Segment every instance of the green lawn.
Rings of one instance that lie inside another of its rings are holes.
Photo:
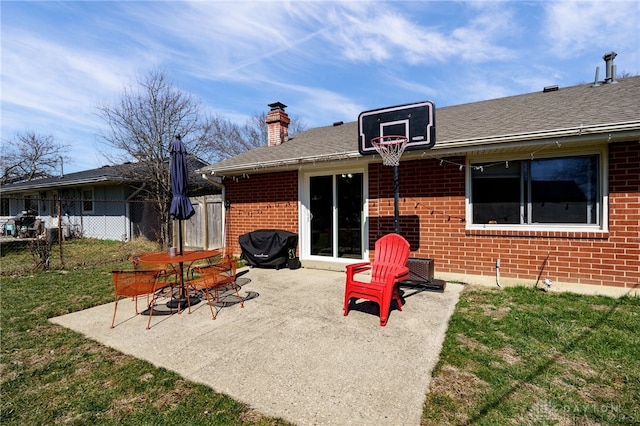
[[[546,293],[532,288],[518,287],[505,289],[467,288],[462,294],[450,323],[440,360],[436,368],[425,405],[423,424],[552,425],[640,424],[640,297],[615,298]]]
[[[640,424],[640,298],[611,298],[546,293],[530,288],[491,289],[468,287],[463,293],[449,326],[440,361],[435,370],[430,392],[425,399],[423,424],[551,425],[584,424]],[[65,248],[65,271],[26,272],[25,263],[29,257],[16,261],[17,252],[2,257],[0,313],[2,359],[0,366],[0,424],[36,425],[41,424],[188,425],[281,425],[287,422],[262,416],[244,405],[201,385],[186,381],[174,373],[107,348],[74,332],[48,322],[48,318],[110,302],[113,296],[109,270],[125,266],[128,254],[141,248],[132,244],[77,241]],[[398,385],[391,378],[388,386]]]
[[[187,381],[174,373],[103,346],[72,331],[48,322],[49,318],[113,301],[113,287],[109,271],[128,265],[126,260],[131,251],[141,250],[138,244],[125,245],[118,243],[77,241],[65,246],[66,265],[74,265],[72,270],[24,273],[30,256],[24,253],[11,253],[2,258],[0,313],[2,357],[0,367],[0,425],[88,424],[123,425],[282,425],[287,422],[265,417],[244,405],[201,385]],[[20,274],[11,274],[11,265],[15,265]]]

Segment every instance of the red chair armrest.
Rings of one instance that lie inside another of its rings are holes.
[[[360,262],[362,263],[358,263],[346,265],[346,271],[347,275],[352,277],[354,275],[371,269],[371,262]]]

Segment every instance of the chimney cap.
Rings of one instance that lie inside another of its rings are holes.
[[[283,110],[288,106],[284,104],[278,101],[267,105],[271,108],[271,111],[278,110]]]
[[[617,55],[617,53],[613,51],[612,51],[603,55],[602,59],[606,61],[610,61],[609,60],[613,61]]]

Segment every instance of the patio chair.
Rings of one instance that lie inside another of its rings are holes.
[[[231,249],[227,247],[220,249],[220,254],[216,256],[205,259],[201,262],[190,265],[189,274],[192,278],[197,274],[202,275],[206,273],[206,271],[210,271],[214,270],[223,271],[229,274],[233,273],[235,276],[235,270],[230,270],[234,267],[234,261],[233,253]],[[238,265],[236,260],[235,265]]]
[[[212,265],[196,266],[192,268],[193,273],[200,276],[187,282],[187,286],[196,292],[204,294],[209,305],[212,315],[212,320],[216,319],[215,311],[212,305],[212,300],[218,300],[219,296],[219,288],[229,286],[235,291],[241,308],[243,308],[243,300],[239,293],[239,288],[236,282],[237,261],[231,254],[227,254],[220,262]],[[214,298],[211,297],[211,291],[214,291]]]
[[[151,253],[138,253],[130,256],[129,259],[132,263],[134,270],[145,271],[152,271],[157,273],[168,285],[170,282],[172,291],[179,282],[179,272],[172,264],[158,264],[143,262],[140,261],[140,257]]]
[[[357,263],[346,266],[346,279],[344,303],[344,316],[348,316],[351,298],[370,300],[378,304],[380,311],[380,325],[385,327],[388,318],[392,299],[396,301],[398,310],[402,311],[402,302],[399,292],[398,283],[408,278],[409,270],[407,264],[410,252],[410,245],[403,237],[397,234],[388,234],[376,241],[374,261]],[[371,278],[369,282],[356,280],[355,275],[371,269]]]
[[[138,316],[138,302],[137,300],[139,296],[147,296],[147,300],[149,311],[149,318],[146,329],[150,329],[150,323],[157,297],[161,290],[172,286],[172,284],[164,280],[160,274],[156,271],[136,270],[123,271],[120,270],[111,272],[115,291],[115,304],[111,327],[114,328],[118,302],[121,297],[131,297],[135,302],[135,312]],[[149,297],[151,297],[151,301],[149,303]]]
[[[146,252],[144,253],[140,253],[134,254],[129,257],[129,261],[132,263],[134,270],[144,270],[157,271],[167,275],[171,275],[176,274],[176,272],[172,265],[168,265],[170,267],[168,270],[166,264],[158,264],[143,262],[139,259],[147,254],[152,254],[156,252]]]

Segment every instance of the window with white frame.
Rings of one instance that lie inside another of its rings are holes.
[[[93,189],[84,189],[82,192],[82,209],[83,213],[90,213],[94,211],[94,193]]]
[[[601,225],[601,211],[602,201],[600,169],[600,154],[559,157],[525,160],[475,163],[471,163],[471,216],[473,225],[511,224],[526,225],[550,224],[585,225]]]

